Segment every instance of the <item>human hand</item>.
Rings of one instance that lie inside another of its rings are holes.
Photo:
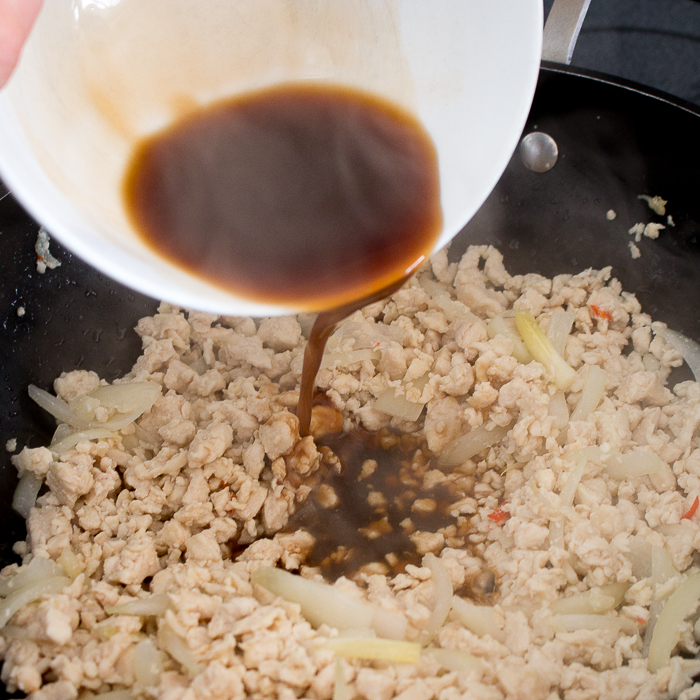
[[[0,89],[4,86],[9,79],[19,58],[23,46],[28,36],[42,4],[42,0],[0,0]]]

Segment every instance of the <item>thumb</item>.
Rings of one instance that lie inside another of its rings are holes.
[[[4,86],[9,79],[19,58],[23,46],[28,36],[42,4],[42,0],[0,0],[0,88]]]

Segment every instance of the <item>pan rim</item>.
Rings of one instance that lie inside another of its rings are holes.
[[[666,92],[635,81],[590,69],[572,66],[568,66],[549,61],[542,61],[540,71],[542,73],[569,75],[620,88],[644,97],[649,97],[659,102],[668,104],[684,111],[696,117],[700,117],[700,106],[689,101]]]

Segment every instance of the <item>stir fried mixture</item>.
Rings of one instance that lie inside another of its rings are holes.
[[[497,249],[472,246],[457,264],[440,252],[402,291],[353,315],[334,334],[317,381],[324,398],[314,412],[311,436],[300,439],[295,411],[308,318],[227,319],[164,306],[137,325],[144,352],[128,375],[109,387],[92,372],[73,371],[55,380],[55,396],[32,387],[32,396],[60,422],[51,446],[23,450],[12,458],[21,478],[14,506],[27,517],[28,538],[14,545],[23,562],[0,573],[2,682],[39,700],[159,698],[165,700],[268,698],[440,700],[690,698],[697,693],[700,581],[700,436],[700,387],[693,380],[666,387],[669,372],[683,363],[684,340],[651,320],[606,269],[554,277],[509,275]],[[399,532],[404,548],[329,575],[363,545],[340,541],[315,560],[319,534],[298,524],[310,503],[329,523],[354,509],[341,495],[342,478],[361,484],[354,492],[374,519],[355,533],[370,545]],[[359,429],[405,451],[393,473],[372,457],[347,474],[325,438]]]

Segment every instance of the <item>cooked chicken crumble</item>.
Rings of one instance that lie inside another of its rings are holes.
[[[155,383],[162,389],[151,409],[126,426],[67,447],[65,429],[50,448],[25,448],[11,459],[21,475],[49,487],[27,514],[28,539],[14,545],[24,564],[3,569],[2,682],[39,700],[68,700],[128,689],[124,697],[178,700],[280,697],[439,700],[690,698],[700,690],[694,609],[681,621],[673,657],[651,673],[647,656],[655,654],[652,627],[679,586],[693,583],[698,570],[700,470],[700,386],[690,380],[667,389],[665,380],[683,359],[657,332],[633,295],[623,291],[608,269],[547,279],[537,274],[510,276],[494,247],[471,247],[457,264],[444,251],[393,297],[357,312],[335,333],[316,383],[330,402],[315,413],[314,434],[359,428],[412,434],[438,457],[413,471],[425,490],[410,507],[412,517],[428,516],[439,507],[429,491],[442,482],[462,489],[450,511],[453,522],[437,531],[411,531],[411,516],[403,523],[423,561],[396,574],[383,563],[333,583],[336,590],[404,622],[404,640],[424,646],[417,663],[341,659],[327,641],[354,633],[307,622],[301,605],[281,599],[250,579],[254,572],[276,566],[321,581],[321,571],[304,563],[315,542],[309,533],[283,529],[310,493],[327,510],[338,506],[338,494],[322,480],[338,463],[313,437],[300,438],[295,410],[308,319],[278,318],[258,321],[182,311],[165,304],[136,326],[145,351],[120,384]],[[513,313],[532,316],[544,331],[566,310],[574,329],[563,336],[562,356],[576,373],[559,387],[550,366],[531,360],[514,330],[499,331],[494,319],[510,325]],[[55,393],[72,407],[87,406],[97,422],[108,427],[115,411],[91,397],[104,383],[92,372],[74,371],[55,380]],[[8,611],[15,577],[27,574],[32,561],[48,566],[55,587]],[[487,440],[479,453],[461,459],[456,440],[471,432]],[[485,593],[477,608],[461,599],[475,580]],[[603,390],[587,412],[580,407],[596,376]],[[386,496],[375,489],[368,496],[371,507],[385,508]],[[369,480],[379,467],[367,459],[357,479]],[[447,572],[448,599],[441,595],[440,572]],[[415,407],[417,419],[398,416]]]

